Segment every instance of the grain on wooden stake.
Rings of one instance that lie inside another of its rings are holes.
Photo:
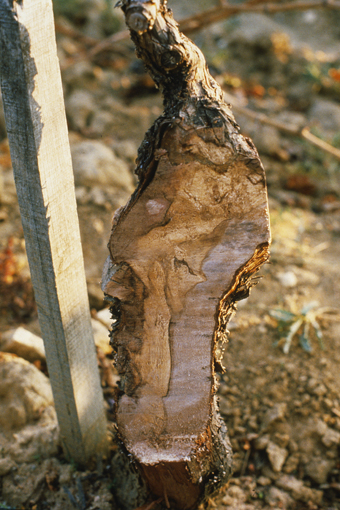
[[[74,189],[74,183],[60,75],[56,50],[52,4],[50,0],[26,0],[22,3],[0,0],[1,85],[10,150],[28,257],[39,317],[62,441],[67,455],[78,462],[86,462],[91,456],[102,453],[106,446],[106,423],[91,325]]]

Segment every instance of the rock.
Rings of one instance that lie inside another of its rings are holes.
[[[86,83],[94,80],[93,67],[88,60],[82,60],[75,63],[62,72],[63,83],[66,84],[75,89],[75,87],[83,88]]]
[[[296,470],[298,466],[300,461],[300,457],[299,453],[293,453],[293,454],[289,456],[285,463],[283,467],[283,471],[288,474],[289,474]]]
[[[315,432],[318,436],[324,436],[326,433],[328,429],[327,424],[323,421],[320,419],[316,419],[316,420],[312,422],[309,426],[309,427],[311,430],[311,432]]]
[[[77,186],[75,189],[75,193],[76,199],[78,204],[84,205],[89,202],[89,193],[88,188],[87,188],[84,186]]]
[[[309,488],[304,486],[303,481],[299,480],[292,476],[287,475],[283,475],[275,482],[278,487],[289,492],[294,499],[301,501],[305,503],[311,502],[315,504],[320,505],[323,496],[323,492],[319,490]]]
[[[112,324],[113,320],[111,316],[111,313],[109,308],[103,308],[102,310],[98,311],[96,315],[96,319],[102,323],[106,328],[111,329]]]
[[[263,419],[263,428],[264,432],[266,430],[272,425],[278,421],[282,421],[284,419],[287,408],[287,404],[283,402],[279,403],[277,403],[273,405],[274,406],[269,409],[268,409]]]
[[[137,157],[137,153],[138,149],[137,145],[131,140],[123,140],[119,141],[115,141],[113,144],[113,148],[118,157],[122,158],[134,163]]]
[[[222,502],[225,505],[233,507],[239,508],[239,505],[246,501],[247,497],[246,493],[237,485],[230,485],[230,486],[227,490],[227,494],[223,497]]]
[[[257,480],[257,484],[261,485],[262,486],[267,486],[271,484],[272,482],[270,478],[264,476],[260,476]]]
[[[15,441],[9,444],[6,453],[14,460],[19,463],[26,462],[30,463],[40,459],[47,458],[55,455],[58,453],[60,444],[59,441],[59,433],[56,415],[53,407],[42,412],[40,421],[34,425],[28,425],[14,435]]]
[[[0,477],[2,477],[6,475],[11,471],[17,467],[15,462],[11,459],[7,457],[8,458],[1,458],[0,461]]]
[[[104,110],[100,110],[95,112],[94,113],[90,125],[91,134],[96,135],[102,135],[100,136],[106,135],[112,131],[115,121],[113,114],[111,112]]]
[[[100,348],[105,354],[111,354],[112,352],[112,347],[110,347],[109,340],[109,332],[107,328],[100,322],[98,320],[92,319],[91,320],[92,328],[94,336],[94,339],[96,347]]]
[[[319,397],[323,396],[327,393],[327,389],[324,384],[320,384],[313,389],[313,393]]]
[[[87,289],[89,298],[90,308],[93,309],[98,309],[102,308],[103,305],[105,305],[103,293],[100,287],[100,284],[89,282],[87,284]]]
[[[28,361],[33,362],[37,360],[41,361],[46,359],[43,339],[21,327],[4,332],[0,340],[0,351],[13,353]]]
[[[291,288],[296,286],[298,282],[297,278],[294,272],[292,271],[288,271],[283,273],[278,273],[277,276],[281,284],[282,285],[287,288]]]
[[[264,450],[267,446],[269,442],[270,438],[269,435],[266,434],[257,438],[254,443],[254,446],[256,450]]]
[[[294,502],[290,495],[288,493],[281,490],[276,487],[270,487],[268,491],[265,495],[265,500],[268,505],[273,508],[281,508],[286,509],[291,508]]]
[[[65,103],[66,111],[69,122],[72,129],[79,130],[83,130],[88,124],[89,116],[96,110],[96,105],[93,97],[91,93],[85,90],[80,89],[76,89],[66,98]]]
[[[269,460],[274,471],[279,473],[282,469],[284,463],[288,455],[288,451],[284,448],[282,448],[270,441],[267,446],[266,451],[268,455]]]
[[[53,401],[51,386],[48,378],[33,365],[23,359],[8,353],[0,353],[0,449],[4,458],[8,457],[17,462],[32,462],[38,458],[42,458],[57,454],[59,446],[59,437],[57,421]]]
[[[326,431],[321,440],[324,445],[328,448],[340,444],[340,433],[335,430],[328,427],[327,427]]]
[[[12,354],[0,353],[0,427],[5,430],[16,430],[39,419],[43,410],[53,405],[53,397],[50,383],[47,377],[34,366],[23,359],[17,357]]]
[[[111,131],[114,136],[120,140],[132,139],[136,142],[139,143],[152,122],[152,115],[148,107],[142,107],[135,105],[131,106],[127,106],[116,100],[112,96],[108,96],[101,104],[102,108],[110,112],[112,115],[113,122]],[[92,123],[90,122],[89,130],[92,130]]]
[[[280,475],[279,474],[274,472],[269,466],[268,464],[265,464],[261,470],[261,475],[265,477],[270,479],[270,480],[274,481],[278,479]]]
[[[101,142],[97,141],[82,141],[71,146],[71,150],[76,186],[84,186],[91,187],[97,185],[110,186],[132,192],[134,187],[132,176],[126,163],[114,155],[113,151]]]
[[[334,461],[318,457],[315,457],[309,461],[305,466],[305,472],[315,483],[320,484],[326,483],[328,476],[330,472],[334,467],[335,463]]]
[[[308,115],[309,120],[312,124],[322,128],[323,131],[328,131],[334,133],[340,131],[340,106],[337,102],[322,98],[317,97],[309,110]]]

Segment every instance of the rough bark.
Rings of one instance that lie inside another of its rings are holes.
[[[235,308],[236,301],[247,296],[254,281],[252,277],[269,256],[270,235],[264,170],[253,143],[239,134],[239,129],[218,85],[210,75],[201,51],[179,31],[166,4],[155,0],[148,2],[124,0],[120,3],[139,55],[164,94],[164,112],[147,133],[138,153],[137,170],[139,184],[127,205],[115,214],[109,246],[110,255],[104,269],[103,290],[111,301],[114,324],[111,341],[116,354],[116,364],[122,379],[117,414],[119,434],[127,450],[131,453],[153,494],[181,509],[195,508],[199,501],[229,478],[232,469],[231,448],[217,410],[215,370],[221,363],[227,332],[227,323]]]

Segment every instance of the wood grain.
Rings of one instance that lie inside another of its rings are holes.
[[[139,150],[137,172],[140,182],[129,203],[115,214],[109,246],[110,256],[104,271],[103,288],[112,303],[111,309],[115,322],[112,337],[118,371],[121,375],[121,393],[117,408],[118,429],[123,442],[138,464],[152,492],[181,509],[196,508],[199,501],[229,479],[231,471],[231,449],[217,409],[215,368],[221,364],[228,320],[234,311],[236,301],[247,296],[253,283],[252,277],[269,256],[270,230],[264,169],[252,142],[241,135],[229,107],[224,103],[221,89],[210,75],[201,51],[179,31],[165,3],[154,1],[146,4],[126,0],[121,3],[138,52],[164,95],[164,113],[149,130]]]
[[[106,445],[106,424],[90,318],[74,190],[74,184],[63,99],[61,79],[56,51],[52,5],[51,0],[26,0],[16,3],[5,0],[0,0],[1,85],[9,143],[30,269],[39,316],[62,441],[67,455],[78,462],[86,462],[93,454],[102,452]]]

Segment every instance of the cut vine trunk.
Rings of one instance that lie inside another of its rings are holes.
[[[110,254],[104,270],[103,289],[110,302],[114,321],[111,342],[116,354],[116,364],[121,377],[121,389],[116,412],[120,438],[138,466],[152,493],[181,509],[194,509],[201,500],[229,478],[232,467],[231,451],[225,428],[217,410],[215,369],[220,366],[227,335],[227,323],[235,308],[236,301],[247,296],[254,281],[253,276],[269,256],[270,231],[264,170],[252,142],[241,135],[220,88],[208,72],[203,55],[193,43],[180,33],[165,3],[123,0],[121,5],[138,53],[164,95],[164,112],[147,133],[139,150],[137,171],[139,183],[128,204],[115,214],[109,246]]]

